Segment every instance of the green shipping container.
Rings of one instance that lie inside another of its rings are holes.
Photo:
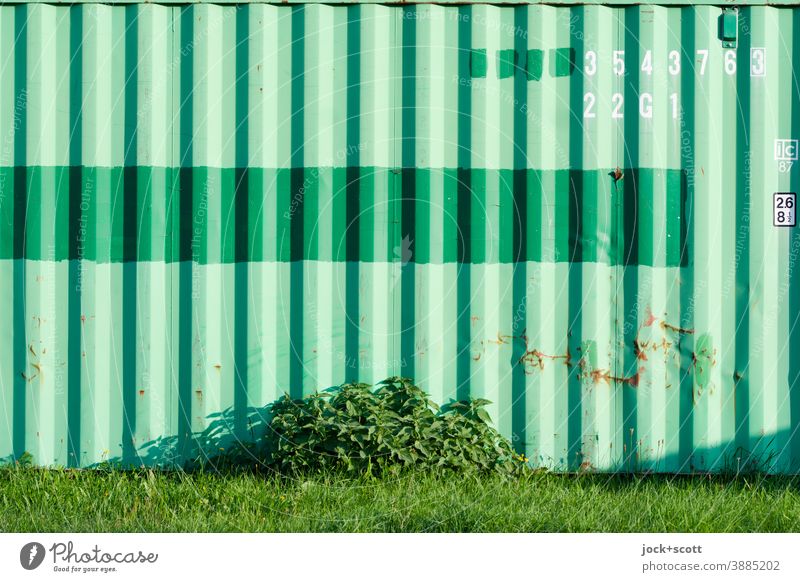
[[[56,5],[36,2],[0,5],[0,457],[11,459],[29,451],[40,465],[91,466],[107,460],[151,464],[173,463],[191,453],[195,435],[220,424],[234,438],[246,438],[252,415],[286,391],[295,397],[347,381],[375,382],[392,375],[412,376],[440,402],[469,396],[489,398],[494,422],[534,464],[559,470],[715,471],[752,467],[789,473],[800,470],[800,229],[793,227],[800,172],[800,9],[783,2],[746,2],[732,8],[678,1],[671,5],[531,4],[416,5],[276,3],[163,5],[148,3]]]

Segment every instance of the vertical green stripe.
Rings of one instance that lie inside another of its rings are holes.
[[[124,200],[120,205],[124,210],[126,219],[123,224],[123,257],[126,262],[122,267],[123,317],[123,358],[122,433],[121,437],[123,461],[130,462],[135,458],[137,444],[133,442],[133,436],[136,432],[137,352],[137,318],[139,291],[136,260],[140,250],[138,245],[139,203],[140,196],[137,169],[135,168],[137,148],[138,93],[136,89],[138,85],[138,6],[128,6],[126,11],[125,66],[127,86],[135,89],[127,91],[124,105],[125,125],[125,147],[124,158],[126,163],[123,191]]]
[[[200,254],[196,246],[193,201],[194,178],[191,169],[193,161],[193,135],[190,128],[193,128],[194,47],[194,25],[195,11],[193,7],[183,7],[179,9],[180,21],[179,52],[181,56],[179,94],[181,131],[179,145],[180,150],[179,193],[178,207],[172,206],[173,228],[181,232],[179,273],[178,342],[179,347],[178,366],[178,442],[179,456],[185,459],[192,447],[192,390],[193,372],[192,351],[195,344],[192,325],[193,285],[193,263]]]
[[[470,351],[471,335],[470,313],[471,295],[470,251],[471,225],[471,202],[472,194],[469,168],[471,164],[471,120],[472,108],[470,83],[459,82],[458,95],[458,120],[457,133],[458,141],[457,194],[456,198],[457,210],[457,248],[456,259],[458,263],[457,280],[457,396],[459,400],[467,398],[470,393],[471,361]],[[472,49],[472,6],[463,6],[458,8],[459,16],[458,33],[459,59],[459,81],[470,79],[470,57]]]
[[[569,207],[569,251],[571,263],[569,268],[568,293],[568,325],[569,349],[577,361],[584,357],[586,346],[583,342],[582,315],[584,283],[580,243],[581,239],[581,209],[583,197],[583,175],[579,172],[570,171],[568,176],[571,192]],[[582,465],[583,441],[583,417],[581,370],[580,366],[573,366],[569,374],[567,391],[568,415],[566,423],[567,435],[567,466],[571,469],[577,469]],[[571,168],[581,168],[583,163],[583,116],[571,115],[569,123],[569,159]],[[583,87],[582,76],[570,78],[569,97],[571,110],[581,110],[583,102]],[[585,31],[585,6],[570,8],[571,22],[575,22],[576,30]],[[582,36],[573,40],[580,53],[582,53]]]
[[[334,252],[337,256],[344,245],[346,262],[345,285],[345,381],[357,381],[359,377],[360,360],[359,339],[360,330],[359,279],[360,274],[359,261],[361,242],[361,194],[363,185],[360,159],[361,87],[361,6],[352,6],[347,8],[348,23],[347,34],[347,114],[346,137],[347,144],[346,157],[345,217],[341,217],[335,212],[334,217],[334,225],[344,223],[345,230],[344,240],[340,242],[333,241]],[[335,202],[335,210],[342,205]],[[369,241],[369,232],[363,239]],[[336,196],[336,201],[341,200],[342,196]]]
[[[402,256],[404,244],[414,245],[416,233],[415,199],[416,131],[416,86],[417,64],[416,60],[417,40],[416,28],[417,16],[417,6],[407,8],[403,23],[402,78],[402,153],[400,238],[393,252],[392,260],[400,262],[401,276],[401,325],[400,334],[401,374],[407,377],[414,377],[416,308],[415,295],[416,280],[413,262],[404,262]]]
[[[290,392],[293,398],[303,395],[304,360],[303,356],[304,344],[303,323],[305,305],[304,280],[302,259],[304,258],[304,226],[303,221],[306,197],[303,144],[304,140],[304,89],[305,53],[304,49],[305,35],[305,14],[306,6],[293,6],[291,19],[292,39],[291,68],[292,72],[291,93],[292,110],[291,127],[291,192],[293,197],[287,210],[290,214],[291,244],[291,255],[290,277],[291,285],[290,314]]]
[[[640,301],[650,301],[639,296],[640,275],[637,267],[642,238],[640,234],[645,213],[652,207],[645,209],[640,202],[652,203],[652,188],[646,188],[645,181],[649,178],[638,171],[640,146],[640,120],[638,115],[627,114],[624,120],[626,144],[623,173],[619,180],[616,175],[608,177],[616,195],[623,198],[617,202],[622,208],[615,213],[618,221],[614,226],[621,234],[612,252],[619,250],[622,254],[617,263],[623,265],[623,320],[616,323],[615,337],[623,339],[625,348],[616,363],[618,371],[615,375],[623,378],[636,377],[640,365],[637,345],[642,312]],[[618,423],[617,445],[622,447],[623,462],[626,470],[638,470],[639,428],[639,397],[636,386],[623,385],[621,397],[622,417]],[[627,72],[624,87],[624,96],[629,109],[634,107],[638,108],[641,58],[640,33],[641,11],[637,8],[625,12],[625,64]],[[643,239],[648,241],[651,233],[647,232]]]
[[[514,167],[510,184],[504,180],[500,184],[506,184],[500,202],[506,222],[501,222],[501,230],[510,227],[513,234],[508,260],[513,260],[511,330],[512,339],[511,416],[511,431],[516,450],[523,453],[526,449],[527,437],[527,413],[525,368],[522,359],[527,350],[527,344],[525,340],[527,317],[527,265],[523,262],[527,260],[529,179],[527,148],[528,140],[527,99],[528,91],[527,84],[528,78],[522,69],[515,70],[514,85],[515,108],[514,113]],[[523,6],[514,9],[515,29],[526,34],[515,34],[515,50],[518,55],[526,54],[528,42],[528,29],[529,7]]]
[[[68,331],[67,398],[67,464],[71,467],[81,466],[81,363],[83,359],[81,355],[82,332],[81,319],[81,295],[79,283],[79,261],[84,258],[84,247],[79,244],[81,227],[84,219],[81,200],[84,189],[81,164],[83,102],[82,98],[83,56],[83,6],[71,6],[70,11],[70,92],[69,190],[66,194],[69,199],[69,257],[67,301],[68,307],[67,321]]]
[[[234,337],[233,356],[234,360],[233,381],[234,433],[238,439],[248,438],[246,424],[250,402],[249,396],[248,353],[249,321],[249,266],[246,261],[250,258],[251,237],[249,209],[250,179],[248,138],[249,128],[249,69],[250,35],[249,24],[251,9],[249,5],[236,7],[236,24],[235,129],[235,149],[236,171],[234,179],[233,219],[224,227],[223,232],[231,232],[235,234],[234,301]],[[223,195],[223,209],[227,198]]]
[[[735,425],[735,445],[746,451],[751,451],[750,400],[750,327],[751,277],[750,258],[752,218],[751,212],[752,194],[749,179],[736,179],[736,217],[735,250],[736,283],[735,348],[734,397],[736,414]],[[740,73],[737,77],[737,88],[738,114],[736,118],[736,166],[743,169],[749,162],[752,154],[749,133],[751,118],[750,80],[748,76]],[[749,55],[750,35],[740,35],[741,54]],[[759,197],[765,193],[757,192]],[[749,21],[750,14],[745,14]],[[757,274],[760,267],[756,267]]]
[[[688,219],[692,220],[694,216],[694,182],[697,169],[694,162],[696,149],[695,124],[695,85],[698,75],[689,75],[683,74],[681,92],[683,102],[690,105],[681,110],[681,167],[687,171],[687,201]],[[685,471],[692,469],[691,462],[694,445],[694,387],[691,375],[692,357],[691,351],[681,345],[680,356],[680,368],[684,371],[680,383],[680,415],[681,423],[678,430],[679,450],[679,464],[676,470]],[[681,328],[692,329],[694,324],[693,301],[694,273],[693,263],[694,229],[690,226],[687,235],[688,267],[681,270],[681,289],[680,293],[681,313]],[[686,54],[695,55],[697,13],[691,9],[682,9],[684,16],[681,29],[682,45]]]
[[[25,231],[27,207],[25,166],[27,162],[26,148],[28,139],[15,139],[14,152],[13,190],[14,194],[14,255],[16,259],[13,271],[14,280],[13,303],[13,334],[16,339],[13,346],[14,383],[13,394],[13,451],[15,458],[21,457],[26,450],[27,415],[26,404],[26,396],[27,382],[20,372],[26,369],[27,338],[26,327],[27,311],[25,307],[25,263],[22,259],[26,256],[25,239]],[[15,20],[16,44],[14,67],[15,102],[27,102],[27,46],[28,40],[27,25],[29,8],[26,4],[14,8]],[[15,136],[27,136],[27,106],[21,112]],[[25,337],[25,341],[18,340]]]

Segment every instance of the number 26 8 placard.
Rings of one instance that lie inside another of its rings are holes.
[[[781,192],[774,193],[773,202],[773,225],[777,227],[794,227],[796,224],[796,193],[792,192]]]

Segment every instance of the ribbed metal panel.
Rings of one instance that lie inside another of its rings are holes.
[[[755,461],[774,472],[800,469],[800,336],[798,321],[800,230],[772,226],[773,192],[797,191],[800,169],[776,161],[776,140],[798,139],[800,122],[796,65],[800,60],[800,10],[745,6],[738,11],[738,48],[721,47],[717,7],[296,5],[51,5],[35,3],[0,8],[0,458],[31,452],[38,463],[89,466],[105,460],[158,463],[191,453],[192,435],[225,418],[236,436],[247,436],[250,413],[287,391],[295,396],[350,380],[374,382],[391,375],[412,376],[439,401],[470,396],[490,398],[492,419],[537,464],[558,469],[714,471]]]

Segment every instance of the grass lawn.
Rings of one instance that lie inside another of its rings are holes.
[[[105,531],[110,532],[633,532],[800,532],[800,489],[797,479],[764,477],[731,478],[655,476],[559,475],[539,473],[517,478],[411,474],[390,480],[319,478],[302,481],[284,481],[268,476],[252,474],[235,475],[108,471],[45,470],[29,468],[0,469],[0,530],[7,532]]]

